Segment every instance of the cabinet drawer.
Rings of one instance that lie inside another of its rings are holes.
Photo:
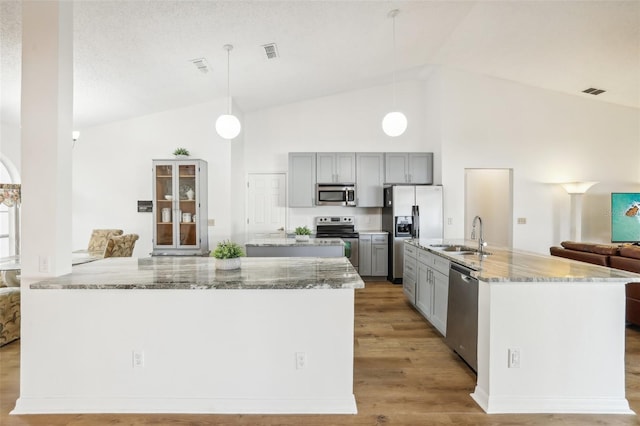
[[[405,257],[406,256],[410,256],[416,258],[417,248],[415,247],[405,243],[404,248]]]
[[[387,242],[387,235],[371,235],[372,244],[386,244]]]
[[[417,274],[417,267],[415,263],[416,262],[405,262],[404,267],[404,273],[405,277],[410,277],[414,279],[415,281]]]
[[[360,234],[359,236],[359,240],[362,241],[371,241],[372,239],[372,235],[368,234]]]
[[[422,263],[428,266],[433,266],[433,255],[428,252],[424,250],[419,250],[418,253],[417,260]]]
[[[433,268],[439,272],[447,276],[448,278],[450,264],[449,260],[437,255],[432,255],[433,257]]]

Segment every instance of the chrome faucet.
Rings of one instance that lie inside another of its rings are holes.
[[[482,220],[480,216],[476,215],[473,220],[472,226],[471,239],[476,239],[476,222],[480,223],[479,224],[478,251],[480,255],[484,255],[484,247],[487,245],[483,237],[483,227]]]

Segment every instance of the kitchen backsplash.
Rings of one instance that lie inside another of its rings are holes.
[[[299,226],[308,226],[311,230],[315,232],[315,218],[318,216],[355,216],[356,231],[373,230],[381,230],[381,208],[366,208],[350,207],[328,206],[319,206],[314,208],[290,208],[287,226],[287,231],[292,230]]]

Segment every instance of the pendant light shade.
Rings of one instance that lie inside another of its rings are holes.
[[[227,84],[228,106],[228,113],[220,115],[216,121],[215,125],[216,131],[223,139],[232,139],[238,136],[241,130],[241,124],[238,118],[232,114],[232,99],[230,93],[230,86],[229,79],[230,81],[229,62],[230,52],[234,47],[228,44],[222,47],[227,51]]]
[[[395,29],[395,18],[399,12],[398,8],[389,12],[387,16],[393,19],[393,105],[394,111],[390,112],[383,117],[382,125],[383,131],[389,136],[394,137],[402,135],[406,130],[408,122],[406,116],[401,112],[396,110],[396,52]]]
[[[232,139],[239,135],[241,128],[241,124],[238,118],[231,114],[223,114],[218,117],[216,121],[215,126],[217,132],[222,138],[227,139]]]
[[[389,136],[394,137],[403,134],[407,127],[407,119],[404,113],[397,111],[387,113],[383,119],[382,124],[383,131]]]

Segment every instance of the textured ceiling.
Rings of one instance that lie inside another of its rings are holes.
[[[521,82],[526,84],[636,108],[640,107],[640,0],[625,1],[275,1],[86,1],[74,2],[75,128],[80,128],[226,97],[226,55],[223,44],[234,44],[231,54],[231,90],[236,106],[247,111],[391,82],[393,68],[392,41],[392,21],[386,15],[393,7],[402,10],[396,19],[398,78],[416,78],[432,65],[443,65]],[[21,33],[21,3],[13,0],[0,0],[0,119],[9,122],[18,122]],[[277,42],[280,59],[267,60],[261,45]],[[201,74],[189,60],[205,56],[212,70]],[[579,93],[590,86],[608,90],[598,97]]]

